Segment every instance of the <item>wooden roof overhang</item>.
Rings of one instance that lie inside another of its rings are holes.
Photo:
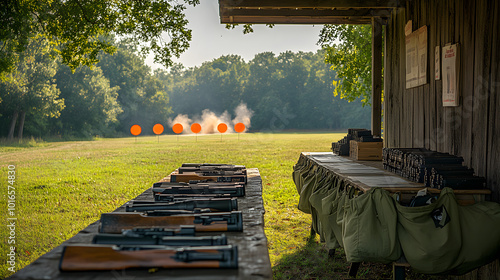
[[[405,0],[307,0],[303,1],[297,0],[219,0],[220,17],[221,23],[226,24],[371,24],[373,18],[378,18],[384,21],[390,17],[392,8],[405,7]]]

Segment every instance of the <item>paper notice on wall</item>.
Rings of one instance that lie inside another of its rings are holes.
[[[406,89],[414,87],[418,85],[418,78],[419,72],[418,74],[417,53],[417,38],[414,33],[413,33],[406,37],[406,42],[405,46],[406,50]]]
[[[453,45],[447,45],[442,48],[442,77],[443,87],[442,85],[443,93],[443,106],[459,106],[459,90],[458,85],[459,69],[457,66],[459,65],[458,60],[458,44]]]
[[[417,86],[426,84],[427,82],[427,26],[423,26],[415,32],[418,39],[417,40],[417,44],[418,66],[419,72],[418,78],[418,82]]]
[[[416,31],[406,36],[405,46],[406,56],[406,89],[419,86],[427,83],[427,60],[428,54],[427,47],[427,26],[424,26]]]

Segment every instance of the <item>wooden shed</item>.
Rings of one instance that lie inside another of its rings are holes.
[[[374,135],[380,135],[383,130],[384,147],[415,148],[423,147],[434,151],[445,152],[463,157],[466,165],[474,170],[476,175],[486,177],[488,188],[492,191],[491,200],[500,202],[500,72],[499,20],[500,2],[486,0],[286,0],[219,0],[221,23],[238,24],[248,23],[255,24],[269,23],[280,24],[372,24],[372,130]],[[494,279],[500,275],[499,260],[467,275],[463,279]],[[382,87],[384,92],[383,105],[381,101]],[[382,61],[385,66],[382,77]]]

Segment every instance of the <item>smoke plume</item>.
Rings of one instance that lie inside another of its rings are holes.
[[[234,111],[235,115],[235,119],[231,119],[231,115],[225,110],[221,115],[217,115],[213,112],[208,109],[203,110],[201,117],[192,119],[189,118],[188,115],[178,114],[173,120],[171,119],[167,120],[171,128],[175,123],[179,123],[184,127],[183,134],[192,134],[190,127],[193,123],[199,123],[202,128],[201,134],[207,134],[218,133],[217,126],[221,123],[225,123],[228,127],[226,133],[230,133],[234,132],[234,128],[233,128],[236,123],[242,123],[246,126],[245,132],[251,125],[251,118],[253,115],[253,111],[247,108],[247,105],[241,102]]]

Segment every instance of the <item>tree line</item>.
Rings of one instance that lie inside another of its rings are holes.
[[[242,102],[254,112],[251,122],[251,131],[274,131],[286,129],[311,130],[325,129],[336,130],[351,127],[369,127],[370,110],[358,100],[349,102],[333,96],[336,74],[325,61],[325,51],[293,53],[289,51],[276,55],[271,52],[260,53],[247,63],[239,55],[226,55],[204,63],[200,66],[187,69],[177,63],[168,70],[151,71],[133,43],[111,39],[117,51],[112,55],[101,52],[98,57],[100,61],[92,67],[80,66],[74,70],[54,57],[50,43],[42,38],[31,39],[12,71],[0,82],[0,136],[7,137],[22,136],[23,132],[28,135],[39,137],[59,135],[79,137],[127,135],[132,124],[140,124],[147,135],[155,123],[167,124],[167,120],[183,113],[191,117],[199,116],[205,108],[217,114],[233,110]]]
[[[276,55],[270,51],[257,54],[252,60],[245,62],[239,55],[226,55],[205,63],[198,67],[185,69],[180,65],[176,65],[168,72],[157,71],[156,75],[163,83],[164,89],[169,95],[174,114],[185,114],[189,116],[199,115],[203,109],[209,109],[217,114],[221,114],[226,110],[230,112],[243,101],[254,113],[251,123],[251,129],[256,131],[297,130],[311,129],[316,130],[337,130],[352,127],[369,127],[370,115],[370,108],[362,106],[361,100],[346,101],[333,96],[334,87],[332,81],[337,81],[336,72],[331,69],[331,65],[325,63],[325,51],[320,50],[316,52],[293,52],[289,51]]]

